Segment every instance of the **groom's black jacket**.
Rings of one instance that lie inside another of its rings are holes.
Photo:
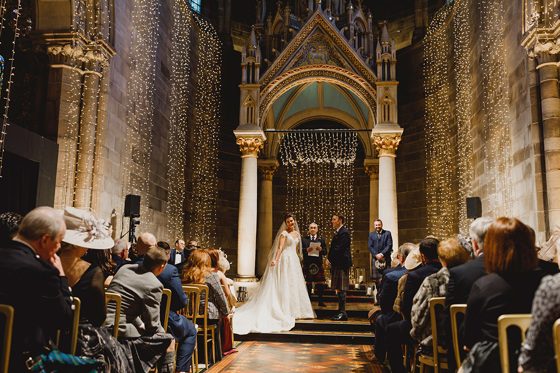
[[[352,267],[351,244],[351,239],[350,234],[346,227],[343,225],[334,236],[331,242],[331,247],[328,255],[328,259],[332,266],[337,268],[346,269]]]

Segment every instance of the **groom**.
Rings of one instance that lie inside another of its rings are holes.
[[[331,243],[331,247],[328,254],[327,265],[331,265],[331,272],[332,276],[331,285],[332,289],[338,290],[339,313],[332,318],[332,320],[339,321],[345,321],[348,319],[345,308],[346,304],[346,293],[349,289],[349,269],[352,265],[351,248],[351,238],[348,229],[343,225],[344,221],[344,217],[339,214],[334,214],[332,218],[333,227],[336,231]]]

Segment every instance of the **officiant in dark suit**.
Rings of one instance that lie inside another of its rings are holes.
[[[309,226],[309,235],[302,237],[303,265],[304,275],[307,287],[308,293],[311,299],[311,294],[314,282],[318,298],[318,304],[321,308],[327,306],[323,301],[323,294],[325,279],[323,263],[323,256],[327,255],[327,247],[324,239],[318,235],[318,227],[316,223],[311,223]],[[310,255],[313,250],[311,243],[320,243],[320,250],[317,256],[313,255]]]
[[[344,217],[338,214],[334,214],[332,218],[333,227],[336,231],[331,243],[331,247],[328,256],[327,265],[331,265],[331,271],[332,275],[331,284],[332,289],[338,290],[339,313],[332,318],[332,320],[339,321],[344,321],[348,319],[345,308],[346,304],[346,293],[349,289],[349,270],[352,265],[351,244],[351,237],[347,228],[343,225],[344,221]]]

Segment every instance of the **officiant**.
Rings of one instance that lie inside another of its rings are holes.
[[[312,222],[309,226],[309,235],[302,238],[303,266],[304,275],[309,296],[311,298],[312,289],[314,283],[318,299],[318,304],[321,308],[327,306],[323,301],[323,293],[325,285],[325,277],[323,263],[323,256],[327,254],[327,247],[324,239],[318,235],[318,225]]]

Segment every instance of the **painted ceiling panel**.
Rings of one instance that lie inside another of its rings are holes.
[[[288,110],[284,118],[287,118],[296,113],[307,109],[314,108],[318,107],[318,98],[317,83],[312,83],[302,91],[294,101]]]
[[[299,88],[296,86],[294,86],[286,92],[279,97],[273,104],[273,108],[274,120],[276,121],[278,116],[287,100],[296,88]]]
[[[346,112],[356,118],[358,118],[354,110],[351,105],[348,101],[346,97],[344,97],[340,91],[339,91],[329,83],[323,83],[323,103],[324,107],[330,107],[339,109]]]

